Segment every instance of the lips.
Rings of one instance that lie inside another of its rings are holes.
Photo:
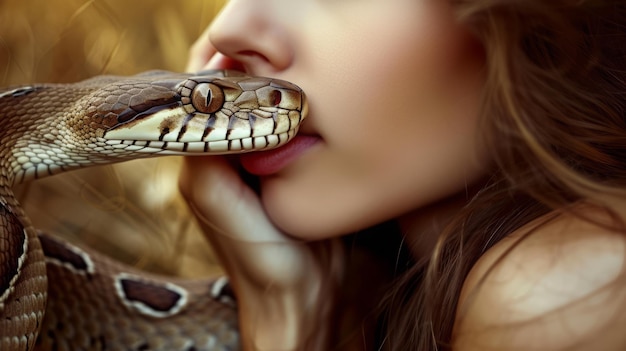
[[[257,176],[266,176],[278,173],[283,169],[321,141],[320,137],[312,135],[297,135],[284,146],[272,150],[249,153],[240,155],[240,160],[241,164],[246,171]]]

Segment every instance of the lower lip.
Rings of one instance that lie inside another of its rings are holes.
[[[297,135],[285,145],[278,148],[266,151],[253,152],[240,155],[240,160],[241,164],[246,171],[257,176],[266,176],[278,173],[280,171],[320,141],[321,140],[318,136]]]

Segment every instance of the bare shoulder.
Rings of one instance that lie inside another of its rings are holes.
[[[489,250],[474,266],[464,284],[455,321],[454,349],[459,351],[486,350],[626,350],[626,281],[624,265],[626,256],[626,235],[583,219],[573,214],[560,214],[538,226],[534,224],[521,229]],[[596,210],[580,209],[587,216],[598,222],[609,222],[608,216]],[[531,227],[537,227],[528,236]]]

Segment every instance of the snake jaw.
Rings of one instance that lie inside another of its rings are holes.
[[[38,178],[93,164],[104,164],[159,155],[222,154],[270,149],[283,145],[295,135],[308,109],[304,94],[301,89],[290,83],[269,78],[251,77],[232,71],[210,71],[192,75],[161,72],[152,72],[131,77],[104,76],[73,84],[41,85],[3,92],[1,103],[27,105],[19,111],[33,110],[38,101],[46,101],[46,111],[42,112],[41,122],[30,116],[14,116],[29,121],[23,136],[14,141],[7,167],[13,170],[7,183],[16,184],[29,179]]]
[[[115,126],[105,131],[102,137],[109,148],[104,152],[111,152],[110,148],[115,148],[117,153],[124,154],[123,150],[135,153],[154,154],[193,154],[197,153],[214,154],[237,153],[271,148],[279,146],[290,140],[296,133],[299,125],[307,110],[303,92],[297,87],[289,83],[270,79],[241,76],[229,78],[220,78],[200,76],[193,76],[175,86],[180,98],[180,107],[163,108],[154,112]]]

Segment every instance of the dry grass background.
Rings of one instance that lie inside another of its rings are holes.
[[[37,82],[71,82],[102,74],[130,75],[151,69],[184,70],[189,48],[226,0],[195,0],[173,1],[149,0],[0,0],[0,86],[16,85]],[[181,158],[164,158],[147,161],[134,161],[113,167],[101,167],[86,169],[36,181],[19,187],[18,195],[37,227],[87,245],[123,261],[149,270],[191,276],[210,274],[219,269],[177,191],[177,169]]]

